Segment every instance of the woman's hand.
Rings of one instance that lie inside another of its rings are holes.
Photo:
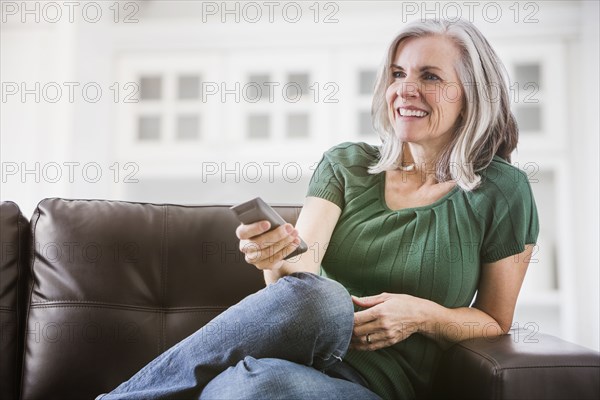
[[[379,295],[360,298],[352,297],[354,303],[367,310],[355,312],[353,336],[350,348],[360,350],[375,350],[393,345],[417,332],[437,342],[444,347],[463,340],[479,337],[495,337],[510,330],[518,294],[533,251],[534,245],[526,245],[524,251],[518,255],[510,256],[492,263],[484,264],[478,287],[476,300],[472,307],[448,308],[429,300],[408,295],[383,293]],[[371,343],[367,343],[367,335]]]
[[[418,332],[423,323],[422,316],[422,299],[410,295],[383,293],[379,295],[359,298],[352,296],[353,303],[367,310],[356,312],[354,316],[354,328],[350,348],[356,350],[371,351],[391,346],[407,338],[412,334]]]
[[[249,225],[241,224],[236,230],[236,235],[240,240],[239,248],[241,252],[245,254],[245,261],[254,265],[259,269],[264,270],[270,270],[279,269],[283,264],[283,259],[294,250],[300,243],[298,232],[292,225],[288,223],[268,232],[271,224],[267,221],[260,221]]]

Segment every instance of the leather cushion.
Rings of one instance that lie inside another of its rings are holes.
[[[36,244],[33,265],[33,283],[29,314],[27,322],[23,393],[24,399],[75,398],[90,398],[112,389],[166,349],[192,333],[228,307],[264,286],[263,274],[253,266],[247,264],[239,251],[234,229],[240,224],[227,206],[191,206],[132,203],[118,201],[46,199],[39,204],[31,221]],[[295,223],[300,206],[275,207],[287,221]]]

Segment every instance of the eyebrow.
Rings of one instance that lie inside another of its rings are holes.
[[[443,71],[441,68],[435,66],[429,65],[425,65],[427,66],[423,66],[418,70],[422,71],[434,69],[434,70]],[[392,64],[391,67],[394,68],[402,70],[404,70],[404,68],[395,64]]]

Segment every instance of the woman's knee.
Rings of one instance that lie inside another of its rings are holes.
[[[339,283],[333,280],[312,273],[304,272],[296,272],[282,278],[280,280],[282,284],[286,284],[297,296],[308,303],[306,314],[319,315],[327,321],[335,321],[339,318],[346,318],[353,315],[354,310],[350,295],[346,289]]]

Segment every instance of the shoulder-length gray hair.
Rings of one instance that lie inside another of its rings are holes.
[[[508,91],[508,76],[504,66],[487,40],[473,24],[467,21],[426,20],[413,22],[405,26],[391,43],[384,63],[379,70],[371,110],[374,128],[379,133],[382,143],[378,162],[368,170],[373,174],[398,168],[402,158],[402,143],[396,136],[388,116],[388,107],[385,96],[386,90],[392,81],[391,66],[394,61],[398,46],[407,39],[435,35],[439,35],[449,38],[459,49],[461,57],[455,68],[463,91],[463,109],[456,125],[456,131],[450,143],[438,154],[436,162],[436,176],[439,182],[454,180],[464,191],[471,191],[479,185],[481,178],[477,173],[489,165],[494,155],[498,155],[509,162],[511,154],[516,147],[518,139],[518,129],[514,116],[510,110],[510,101]]]

